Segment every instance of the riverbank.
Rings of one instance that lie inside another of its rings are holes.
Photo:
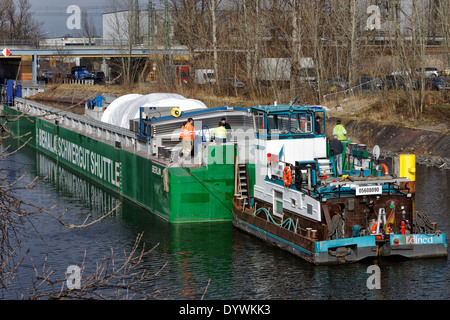
[[[380,148],[382,157],[390,158],[395,155],[408,153],[415,154],[417,163],[431,166],[435,166],[442,169],[450,169],[450,134],[444,132],[434,131],[417,128],[410,128],[367,121],[351,119],[341,118],[342,123],[346,129],[351,142],[367,145],[370,151],[377,144]],[[330,118],[327,123],[327,131],[330,136],[338,118]]]
[[[450,102],[447,96],[439,92],[427,92],[427,104],[421,117],[417,120],[408,119],[400,105],[394,105],[389,96],[382,102],[354,113],[339,114],[333,111],[332,116],[328,121],[327,130],[329,135],[339,116],[349,133],[352,142],[365,144],[370,148],[377,144],[381,149],[382,155],[387,157],[403,153],[414,153],[418,163],[435,166],[439,168],[450,169]],[[72,85],[66,84],[62,85],[49,86],[46,91],[35,95],[31,99],[54,106],[63,105],[75,113],[84,114],[84,102],[98,95],[106,94],[118,97],[131,92],[142,94],[157,92],[156,88],[148,86],[136,86],[132,88],[120,86],[100,86]],[[186,97],[200,100],[210,107],[229,105],[248,107],[261,104],[261,101],[251,100],[242,96],[217,96],[208,90],[193,90],[181,88],[177,93]]]
[[[404,92],[390,92],[384,93],[384,99],[368,108],[362,109],[354,113],[348,113],[340,115],[333,112],[334,116],[328,121],[328,129],[332,130],[338,118],[341,119],[353,142],[365,144],[370,148],[376,145],[380,147],[383,156],[390,157],[403,153],[410,153],[415,154],[417,163],[450,170],[450,96],[447,92],[425,91],[425,102],[421,116],[416,118],[408,117],[406,103],[400,104],[399,98]]]

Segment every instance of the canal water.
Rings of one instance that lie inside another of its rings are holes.
[[[315,300],[332,299],[381,300],[413,299],[420,300],[450,299],[450,264],[447,258],[420,260],[404,260],[394,259],[376,260],[341,266],[314,266],[296,257],[266,244],[233,228],[231,223],[171,225],[137,206],[78,176],[68,168],[59,166],[50,158],[29,147],[25,148],[1,161],[1,176],[3,183],[12,182],[26,173],[18,185],[24,185],[36,176],[43,177],[49,175],[49,179],[32,189],[18,190],[14,193],[25,201],[47,207],[57,205],[51,212],[58,215],[67,209],[63,219],[67,222],[81,224],[89,213],[95,219],[108,212],[121,200],[122,204],[119,210],[95,225],[82,229],[67,229],[45,213],[35,214],[25,220],[24,229],[16,235],[21,242],[15,260],[25,257],[19,268],[17,277],[7,288],[0,291],[2,299],[18,299],[33,286],[34,268],[52,270],[55,279],[65,279],[68,266],[85,264],[83,277],[93,273],[97,265],[112,254],[120,261],[124,251],[130,251],[138,235],[142,233],[146,248],[155,248],[145,258],[141,267],[155,275],[145,290],[157,293],[155,298],[178,300],[184,299],[231,300],[247,299],[252,300]],[[416,209],[426,211],[432,221],[436,221],[439,229],[450,235],[450,171],[418,165],[417,169],[416,200]],[[368,289],[367,282],[369,276],[368,267],[376,263],[380,267],[381,289]]]

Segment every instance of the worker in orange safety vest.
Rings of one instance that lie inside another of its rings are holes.
[[[189,118],[185,125],[181,128],[180,137],[182,140],[182,153],[179,155],[182,156],[188,157],[190,156],[193,149],[193,144],[195,136],[195,129],[193,125],[193,119]]]

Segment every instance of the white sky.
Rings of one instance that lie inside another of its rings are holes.
[[[66,23],[71,14],[66,13],[67,9],[71,5],[78,5],[82,12],[87,11],[89,17],[90,15],[94,19],[97,31],[101,36],[101,14],[109,0],[29,0],[32,6],[31,11],[34,13],[33,18],[39,22],[44,22],[43,29],[44,37],[52,38],[55,37],[61,37],[67,34],[72,36],[76,36],[76,30],[72,30],[68,29]]]
[[[67,13],[67,8],[72,5],[76,5],[79,6],[82,12],[87,11],[88,17],[93,19],[99,36],[102,36],[102,13],[109,12],[109,6],[110,0],[28,0],[32,6],[32,12],[34,12],[34,19],[40,22],[44,22],[43,30],[44,36],[48,38],[61,37],[68,34],[72,36],[77,36],[75,28],[72,30],[68,29],[66,23],[71,15]],[[148,0],[139,0],[141,8],[147,8],[148,4]],[[162,0],[153,0],[154,7],[158,7],[158,3]]]

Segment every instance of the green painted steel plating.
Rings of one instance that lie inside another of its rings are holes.
[[[84,135],[57,125],[40,118],[24,118],[6,123],[9,131],[16,136],[22,135],[27,131],[32,138],[29,143],[40,151],[55,159],[61,164],[72,168],[81,174],[136,203],[171,223],[211,222],[232,220],[232,200],[234,193],[234,164],[228,164],[214,163],[209,165],[190,168],[180,167],[169,167],[167,176],[163,174],[165,166],[159,163]],[[21,113],[4,105],[2,113],[17,117]],[[249,178],[254,182],[254,172]]]

